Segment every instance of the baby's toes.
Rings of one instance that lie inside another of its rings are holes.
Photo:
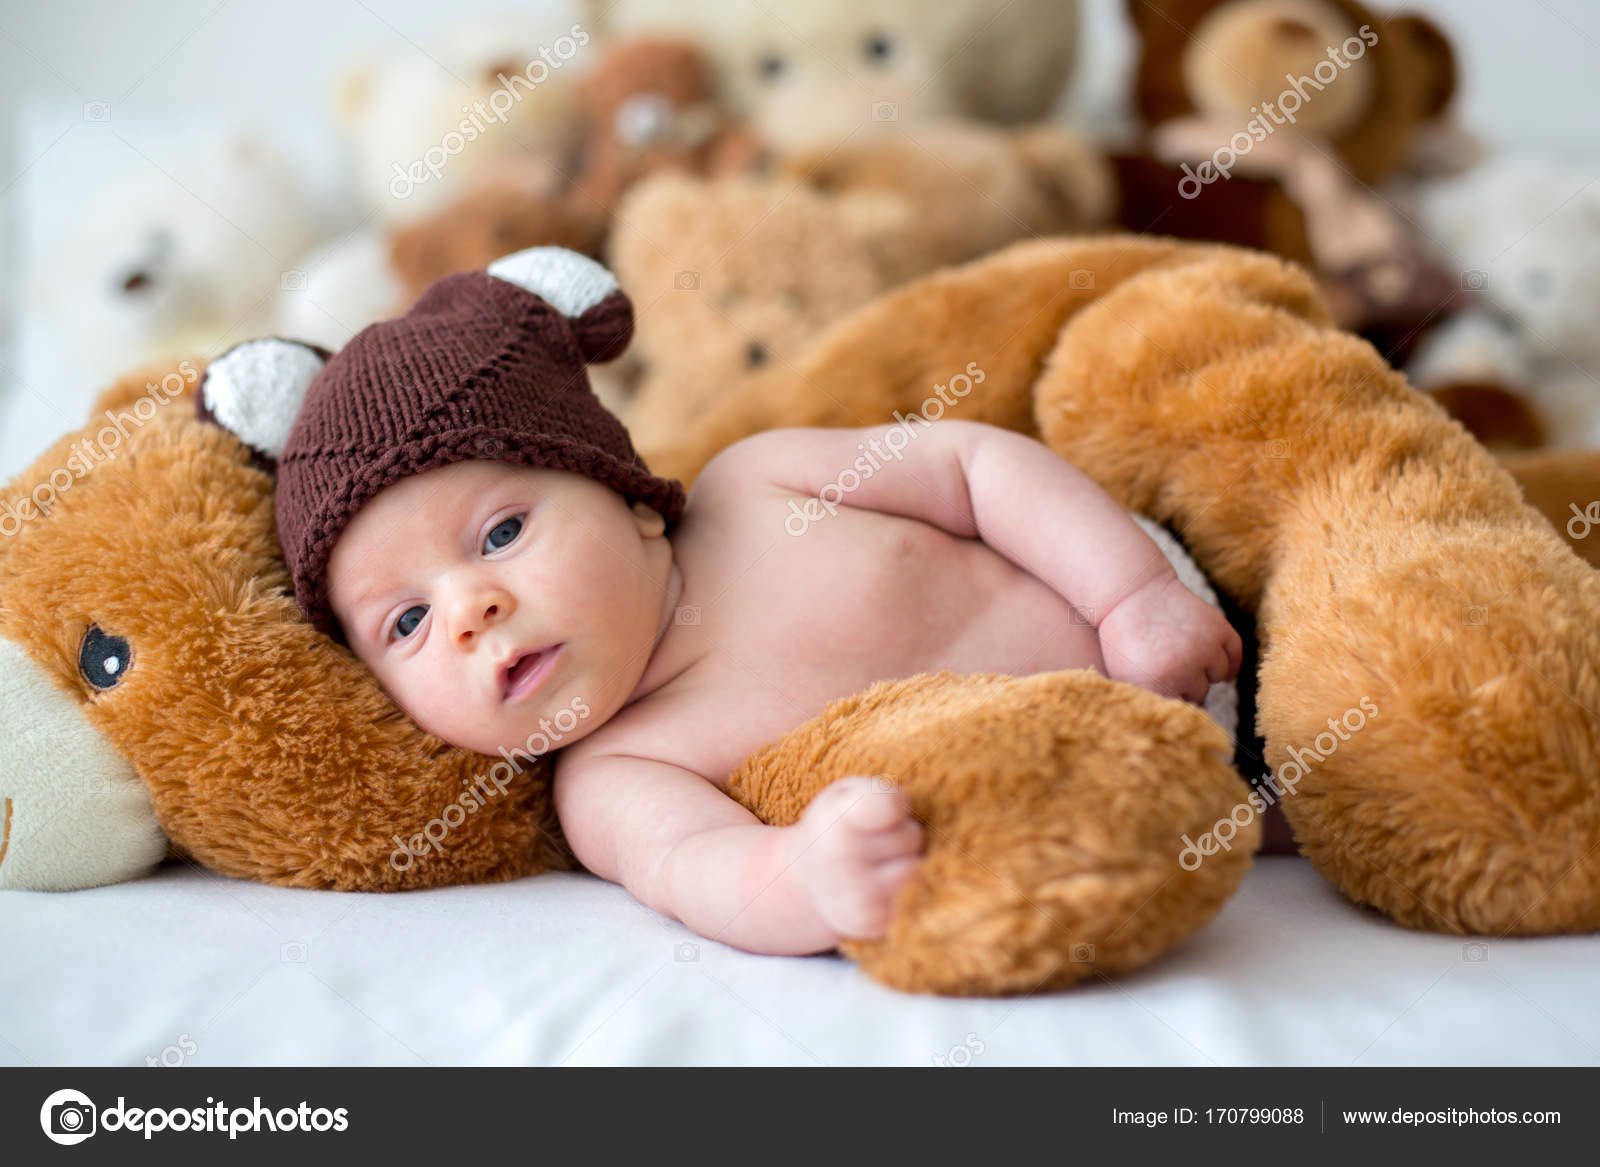
[[[843,936],[858,939],[878,939],[886,932],[892,915],[896,893],[913,877],[918,859],[914,856],[873,865],[863,870],[834,896],[830,911],[824,913],[830,925]]]
[[[908,814],[905,819],[890,828],[855,834],[855,852],[870,864],[879,865],[898,859],[919,857],[923,850],[925,839],[924,830],[920,823]]]
[[[909,803],[903,793],[896,787],[877,780],[851,780],[865,782],[843,811],[842,824],[854,832],[866,834],[887,833],[895,831],[912,821]]]

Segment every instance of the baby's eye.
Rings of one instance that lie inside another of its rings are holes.
[[[502,549],[514,542],[522,530],[523,520],[519,515],[504,520],[491,530],[485,540],[485,553]]]
[[[425,617],[428,609],[425,605],[415,605],[403,612],[395,624],[395,632],[403,639],[409,637],[416,629]]]

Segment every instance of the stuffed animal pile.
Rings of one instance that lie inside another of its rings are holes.
[[[1358,339],[1336,331],[1308,276],[1278,259],[1226,248],[1117,237],[1101,241],[1039,240],[913,282],[846,316],[804,350],[784,384],[752,385],[655,465],[689,477],[720,443],[770,424],[858,424],[928,407],[933,389],[973,362],[985,375],[952,413],[1037,434],[1133,509],[1173,527],[1214,581],[1257,614],[1263,650],[1258,710],[1273,781],[1252,793],[1229,766],[1227,735],[1198,708],[1084,670],[1027,677],[928,675],[875,685],[745,759],[728,789],[767,822],[789,823],[822,786],[853,773],[883,774],[904,787],[928,829],[929,851],[884,940],[845,945],[870,975],[903,990],[951,993],[1031,992],[1138,967],[1172,947],[1214,915],[1248,868],[1267,799],[1285,808],[1307,856],[1348,895],[1410,925],[1451,931],[1572,932],[1600,927],[1600,772],[1593,719],[1600,585],[1485,450]],[[270,466],[287,417],[322,357],[312,350],[275,343],[236,351],[192,378],[133,378],[110,391],[85,429],[62,440],[0,494],[0,645],[6,839],[0,886],[67,888],[140,876],[168,849],[226,874],[295,886],[384,890],[525,875],[571,863],[550,813],[544,754],[483,758],[449,748],[410,725],[351,656],[300,620],[273,537]]]
[[[305,390],[331,350],[447,273],[541,244],[606,258],[635,307],[633,348],[594,377],[654,472],[691,481],[716,452],[763,429],[886,423],[912,413],[988,422],[1038,438],[1179,541],[1260,643],[1253,705],[1261,759],[1199,708],[1085,670],[1028,676],[921,674],[850,695],[741,762],[727,790],[767,823],[790,824],[829,783],[863,773],[897,782],[927,830],[928,851],[882,939],[843,946],[869,976],[906,992],[1025,994],[1137,969],[1179,945],[1219,912],[1248,870],[1268,813],[1286,815],[1300,851],[1346,896],[1408,926],[1458,933],[1541,934],[1600,929],[1600,672],[1600,458],[1585,302],[1584,199],[1531,249],[1503,248],[1558,185],[1520,174],[1463,196],[1400,184],[1462,160],[1449,115],[1455,60],[1437,27],[1342,0],[1140,0],[1127,8],[1141,45],[1134,99],[1146,133],[1110,161],[1048,115],[1072,75],[1079,13],[1063,0],[911,6],[895,0],[738,6],[625,0],[592,6],[570,30],[467,26],[437,50],[500,122],[466,135],[459,91],[399,61],[379,60],[349,77],[340,96],[366,225],[305,255],[264,339],[184,357],[181,322],[128,343],[126,368],[155,348],[172,356],[113,383],[86,419],[0,492],[0,888],[65,890],[139,878],[170,860],[282,886],[382,891],[515,879],[575,866],[549,798],[550,742],[484,758],[417,729],[350,653],[301,619],[275,537],[274,466]],[[1298,70],[1314,79],[1326,47],[1360,45],[1303,104],[1301,127],[1187,200],[1176,190]],[[501,112],[495,94],[539,60],[542,75]],[[1420,340],[1416,389],[1391,366]],[[1163,236],[1091,234],[1114,221]],[[1341,324],[1396,341],[1380,351]],[[560,299],[524,264],[528,290]]]

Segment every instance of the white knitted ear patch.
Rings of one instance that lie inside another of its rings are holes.
[[[1130,512],[1130,516],[1148,534],[1172,565],[1179,579],[1190,591],[1215,607],[1221,608],[1218,598],[1200,567],[1171,533],[1147,517]],[[1236,746],[1239,717],[1237,684],[1233,682],[1219,682],[1210,686],[1203,704],[1204,711],[1225,730],[1231,740]]]
[[[205,403],[217,423],[263,454],[279,459],[310,384],[325,363],[315,351],[299,342],[267,338],[239,344],[207,366],[201,389]]]
[[[488,265],[488,274],[516,285],[539,296],[567,317],[577,317],[620,288],[610,271],[598,262],[570,250],[557,247],[539,247],[524,250],[501,258]]]

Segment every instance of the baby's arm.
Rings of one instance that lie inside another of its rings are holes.
[[[843,505],[914,517],[961,537],[976,537],[1053,588],[1098,630],[1108,675],[1200,702],[1210,683],[1235,676],[1241,655],[1238,637],[1217,610],[1188,591],[1158,547],[1100,486],[1037,440],[981,423],[946,420],[913,428],[909,441],[899,425],[861,429],[794,429],[761,434],[734,447],[729,467],[707,466],[707,476],[734,468],[745,457],[744,469],[778,485],[814,496],[849,468],[859,477],[860,487],[842,496]],[[870,468],[869,451],[879,464]]]
[[[578,859],[594,873],[625,886],[641,903],[679,920],[699,934],[755,953],[796,955],[830,950],[846,937],[872,938],[884,933],[895,893],[912,875],[923,837],[901,793],[863,778],[837,781],[813,799],[799,823],[781,829],[764,825],[707,779],[677,766],[634,756],[568,752],[557,757],[553,793],[562,827]]]

